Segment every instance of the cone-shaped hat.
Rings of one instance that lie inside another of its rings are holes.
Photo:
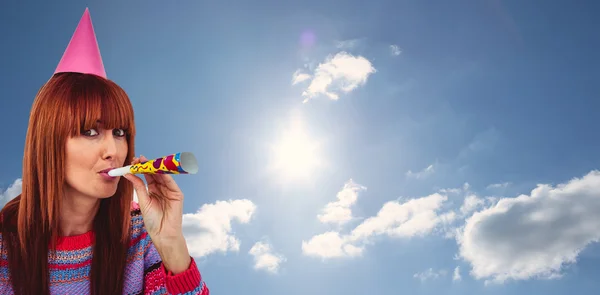
[[[92,23],[88,8],[87,7],[54,73],[69,72],[74,72],[92,74],[106,78],[106,74],[98,45]]]

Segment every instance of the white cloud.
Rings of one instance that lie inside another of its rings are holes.
[[[17,178],[4,192],[0,192],[0,203],[1,207],[0,208],[2,207],[11,200],[21,194],[22,188],[22,178]]]
[[[390,45],[390,51],[392,56],[396,56],[400,55],[402,51],[401,50],[398,45]]]
[[[476,279],[483,279],[487,283],[501,283],[507,280],[525,280],[535,278],[552,279],[561,277],[565,268],[576,261],[579,253],[592,243],[600,241],[600,187],[600,171],[593,171],[583,177],[556,186],[540,185],[532,191],[530,196],[522,195],[515,198],[480,197],[470,191],[467,183],[461,188],[443,189],[439,192],[456,194],[465,193],[465,198],[459,209],[442,211],[448,197],[442,193],[409,200],[398,200],[385,203],[376,215],[366,219],[347,233],[329,231],[302,242],[302,250],[305,255],[326,258],[356,257],[364,255],[366,245],[376,242],[375,238],[408,238],[435,233],[438,229],[447,230],[445,226],[454,226],[453,222],[460,220],[465,222],[459,229],[452,228],[459,248],[456,258],[469,262],[472,268],[469,273]],[[414,275],[417,279],[425,280],[439,276],[443,273],[430,270]],[[461,269],[457,266],[452,274],[452,281],[457,282],[462,280]],[[506,183],[496,187],[507,187]]]
[[[446,217],[448,220],[444,220],[443,227],[444,237],[450,239],[455,239],[458,233],[460,235],[460,229],[456,226],[464,225],[462,222],[474,212],[488,206],[491,206],[495,201],[495,197],[488,197],[482,198],[471,192],[469,183],[465,182],[461,188],[454,188],[440,189],[439,192],[446,194],[463,195],[465,196],[461,205],[458,209],[458,213],[453,210],[448,211],[440,216],[442,218]],[[462,224],[455,224],[456,221],[461,221]]]
[[[411,178],[419,179],[423,179],[431,175],[435,172],[434,164],[432,164],[422,170],[417,172],[413,172],[410,170],[406,172],[406,177]]]
[[[376,216],[371,217],[367,219],[353,230],[350,235],[352,241],[362,241],[367,240],[373,236],[384,235],[391,237],[401,237],[408,238],[414,236],[422,236],[429,233],[444,220],[438,216],[437,212],[448,197],[438,194],[433,194],[426,197],[412,199],[402,203],[398,201],[391,201],[384,204]]]
[[[465,197],[463,204],[460,208],[461,213],[465,216],[474,211],[485,205],[485,200],[482,199],[473,194],[470,194]]]
[[[404,202],[398,201],[392,201],[385,203],[376,215],[365,220],[347,234],[331,231],[314,236],[307,241],[301,242],[304,255],[324,258],[353,257],[362,255],[366,244],[374,243],[374,237],[407,238],[426,235],[438,227],[452,222],[455,218],[454,212],[437,215],[447,197],[439,194],[434,194],[426,197],[411,199]]]
[[[248,253],[254,257],[254,268],[257,270],[263,270],[267,271],[271,273],[277,273],[279,269],[281,263],[285,262],[286,258],[280,254],[274,253],[272,247],[269,243],[263,242],[256,242],[249,251]]]
[[[413,277],[418,279],[422,282],[424,282],[428,280],[432,280],[437,279],[446,275],[447,271],[446,270],[434,271],[433,268],[429,268],[429,269],[423,272],[414,274]]]
[[[218,201],[213,204],[205,204],[195,213],[183,215],[183,223],[184,235],[187,241],[188,247],[192,256],[197,257],[205,256],[215,252],[239,251],[240,241],[232,232],[232,221],[237,220],[237,222],[244,224],[249,223],[256,209],[255,204],[249,200],[245,199],[240,200]]]
[[[325,258],[350,257],[359,256],[363,253],[363,248],[349,244],[349,240],[347,236],[342,236],[337,232],[332,231],[314,236],[308,241],[302,241],[302,250],[304,255]]]
[[[319,220],[324,223],[332,223],[342,225],[348,222],[353,218],[350,207],[357,202],[358,192],[367,188],[356,183],[351,179],[345,183],[343,189],[337,193],[338,201],[328,203],[323,210],[322,214],[318,215]]]
[[[367,82],[368,77],[376,71],[371,62],[363,56],[354,56],[344,51],[342,51],[333,56],[328,56],[323,63],[319,64],[315,70],[310,83],[306,90],[302,94],[305,98],[304,103],[318,95],[324,95],[333,100],[338,100],[341,93],[348,93]],[[297,70],[293,79],[295,81],[300,74]],[[306,79],[306,76],[301,77]]]
[[[453,276],[453,281],[454,281],[458,282],[462,280],[462,278],[460,272],[460,267],[458,266],[454,269]]]
[[[488,282],[501,283],[507,280],[524,280],[532,278],[543,278],[548,279],[561,277],[563,268],[575,262],[580,252],[590,244],[600,240],[600,180],[600,172],[593,171],[583,177],[574,179],[565,184],[561,184],[555,187],[548,185],[539,185],[531,192],[531,196],[521,195],[515,198],[502,198],[494,206],[475,213],[468,219],[457,239],[460,257],[471,264],[472,268],[471,274],[478,279],[484,279]]]
[[[312,76],[309,74],[305,73],[300,69],[293,74],[292,81],[292,85],[294,85],[305,81],[311,78]]]
[[[488,206],[494,203],[496,199],[495,197],[488,197],[482,198],[471,192],[469,183],[465,182],[461,188],[448,188],[439,190],[440,193],[449,194],[464,194],[465,196],[462,204],[459,210],[461,215],[456,217],[463,219],[467,217],[472,213],[486,206]],[[449,214],[451,211],[445,214]]]

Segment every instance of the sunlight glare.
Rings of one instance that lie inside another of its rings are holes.
[[[299,120],[294,120],[290,129],[285,130],[283,137],[272,147],[273,169],[283,177],[290,180],[308,179],[320,165],[320,161],[318,153],[318,149],[319,145],[307,135]]]

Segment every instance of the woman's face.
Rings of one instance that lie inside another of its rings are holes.
[[[108,169],[113,168],[122,167],[127,156],[128,152],[128,145],[124,130],[120,129],[104,129],[100,123],[97,128],[83,131],[81,135],[69,138],[66,144],[66,181],[67,185],[66,192],[74,196],[81,196],[95,198],[105,198],[113,196],[117,189],[120,177],[111,177],[106,173]]]

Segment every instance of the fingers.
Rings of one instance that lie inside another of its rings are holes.
[[[180,190],[180,189],[175,181],[172,176],[167,174],[163,174],[161,178],[162,178],[163,185],[169,190],[173,192],[179,192]]]
[[[147,204],[148,202],[148,193],[145,185],[142,179],[134,175],[130,174],[127,174],[123,176],[125,178],[133,184],[133,186],[138,198],[138,202],[140,205]]]
[[[145,203],[148,199],[148,193],[146,187],[143,180],[139,177],[135,175],[131,174],[127,174],[123,176],[123,177],[130,181],[132,183],[138,197],[138,202],[139,200],[140,204]],[[136,164],[144,161],[142,158],[143,156],[139,158],[135,157],[133,158],[131,164]]]
[[[149,186],[156,183],[157,181],[154,175],[148,174],[143,174],[144,178]],[[141,157],[137,158],[138,162],[147,162],[148,160],[145,156],[141,155],[139,156]]]
[[[132,174],[125,174],[127,175],[122,176],[131,182],[132,182],[134,188],[138,194],[138,196],[140,192],[137,191],[142,190],[145,192],[145,187],[144,183],[142,179]]]
[[[132,160],[131,165],[132,165],[148,161],[148,160],[145,156],[141,155],[139,156],[141,157],[134,157]],[[153,176],[154,175],[144,174],[144,178],[149,186],[153,184],[157,182],[156,181]]]

